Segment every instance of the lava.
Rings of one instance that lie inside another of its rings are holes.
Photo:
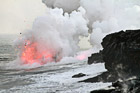
[[[32,42],[28,40],[27,40],[23,48],[23,50],[21,54],[21,58],[24,63],[25,64],[29,64],[38,63],[42,65],[46,63],[47,62],[53,61],[53,55],[52,52],[51,54],[49,50],[47,51],[48,50],[40,51],[37,49],[38,43],[36,42]]]

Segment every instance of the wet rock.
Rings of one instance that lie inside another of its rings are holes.
[[[101,50],[99,53],[95,53],[93,54],[89,57],[88,58],[88,64],[97,63],[102,63],[103,61],[102,54]]]
[[[118,81],[112,84],[113,88],[114,86],[116,91],[120,91],[120,93],[140,93],[140,79],[138,78],[129,78],[131,79],[127,79],[122,81]]]
[[[86,76],[86,74],[80,73],[79,74],[73,75],[72,78],[79,78],[85,76]]]
[[[91,91],[91,93],[140,93],[140,79],[135,77],[134,79],[134,77],[129,79],[117,81],[114,83],[113,82],[111,87],[110,85],[107,89],[103,89],[95,90]]]
[[[122,31],[115,33],[107,35],[103,40],[102,44],[103,48],[102,55],[105,62],[105,68],[110,72],[113,74],[118,74],[120,78],[127,78],[133,76],[139,76],[140,74],[139,67],[140,69],[140,30],[125,30],[127,31]]]
[[[116,92],[115,91],[115,89],[103,89],[99,90],[95,90],[90,92],[91,93],[119,93],[121,93],[116,91]]]
[[[117,76],[118,75],[113,75],[107,71],[108,72],[104,72],[99,75],[95,77],[89,78],[78,82],[86,82],[91,83],[102,82],[106,83],[107,82],[114,82],[118,79]]]

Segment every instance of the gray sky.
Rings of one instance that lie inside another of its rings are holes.
[[[33,21],[37,16],[40,16],[44,14],[46,9],[46,7],[42,2],[42,0],[0,0],[0,34],[18,34],[23,31],[27,29],[31,29]]]

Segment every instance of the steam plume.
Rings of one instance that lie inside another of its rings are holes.
[[[84,18],[88,19],[89,20],[88,24],[87,24],[89,28],[89,32],[91,33],[91,37],[90,41],[94,48],[98,50],[101,49],[101,45],[100,44],[102,40],[103,37],[108,34],[114,32],[121,30],[130,29],[135,29],[140,27],[139,21],[140,19],[140,1],[138,0],[101,0],[64,0],[52,0],[50,3],[49,0],[43,0],[43,1],[47,6],[55,8],[56,7],[58,7],[64,9],[65,12],[70,12],[75,9],[76,11],[78,7],[79,6],[84,8],[86,12],[84,16]],[[70,2],[71,6],[71,7],[65,5],[69,4]],[[70,8],[67,8],[68,7]]]

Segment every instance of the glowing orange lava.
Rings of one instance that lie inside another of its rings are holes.
[[[45,50],[42,52],[38,51],[37,47],[38,45],[38,43],[34,42],[31,43],[30,41],[26,41],[26,43],[21,54],[21,58],[24,63],[25,64],[29,64],[38,63],[42,65],[49,61],[52,61],[53,60],[53,56],[49,51]]]

